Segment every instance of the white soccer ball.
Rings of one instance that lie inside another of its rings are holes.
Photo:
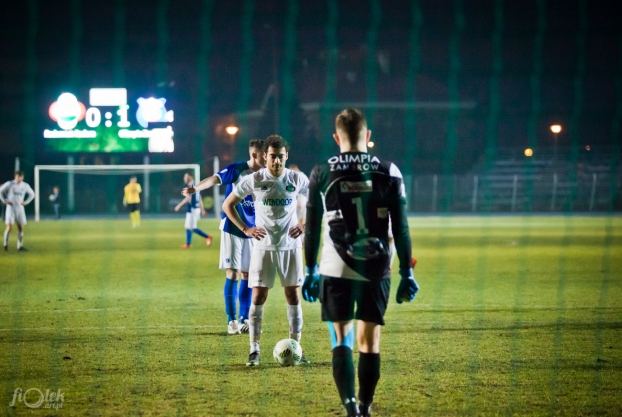
[[[299,365],[302,357],[302,348],[299,342],[293,339],[283,339],[276,344],[273,350],[273,356],[275,360],[279,365],[284,366],[295,366]]]

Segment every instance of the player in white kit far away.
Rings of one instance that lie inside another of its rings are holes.
[[[30,185],[23,181],[24,173],[16,170],[14,180],[6,182],[0,188],[0,200],[7,205],[5,218],[6,228],[4,234],[4,250],[8,251],[8,244],[10,233],[12,230],[13,224],[17,223],[18,233],[17,250],[22,251],[26,250],[23,245],[23,227],[27,224],[24,206],[30,203],[34,199],[35,194]],[[26,199],[26,194],[29,197]]]
[[[284,167],[288,156],[289,144],[279,135],[272,135],[267,138],[264,144],[266,168],[244,177],[224,202],[223,209],[227,215],[245,235],[256,239],[251,256],[249,275],[249,286],[253,288],[251,308],[249,314],[250,355],[246,366],[257,366],[260,362],[260,339],[264,304],[278,274],[286,296],[290,338],[300,342],[303,321],[301,304],[298,288],[302,285],[304,277],[303,269],[301,236],[304,232],[304,225],[299,224],[296,212],[299,195],[307,195],[309,183],[308,177]],[[235,208],[248,194],[253,197],[255,209],[255,227],[249,227],[242,221]],[[302,363],[309,363],[303,355]]]

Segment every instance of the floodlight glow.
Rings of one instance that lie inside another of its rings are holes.
[[[376,144],[372,141],[369,141],[367,145],[369,148],[373,148],[375,145]]]
[[[235,126],[229,126],[225,128],[225,130],[228,134],[232,136],[236,134],[239,130],[239,128]]]
[[[524,155],[528,157],[531,157],[533,154],[533,150],[530,148],[526,148],[524,152]]]
[[[555,134],[557,134],[561,132],[562,130],[562,126],[558,124],[555,124],[550,126],[550,130]]]

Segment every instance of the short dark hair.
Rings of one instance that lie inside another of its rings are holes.
[[[137,179],[137,176],[136,175],[132,175],[131,174],[130,179]]]
[[[274,149],[280,149],[285,148],[286,151],[289,152],[290,148],[289,144],[287,142],[284,138],[279,135],[271,135],[266,138],[264,143],[264,147],[263,149],[266,154],[270,146]]]
[[[335,125],[337,130],[341,130],[346,133],[351,144],[355,144],[357,142],[359,134],[362,129],[367,127],[367,123],[364,115],[360,110],[353,108],[345,108],[336,118]]]
[[[16,171],[15,172],[15,176],[24,176],[24,175],[23,171],[19,170],[18,170]]]
[[[253,139],[249,141],[249,149],[252,148],[256,149],[263,150],[264,142],[264,140],[260,139]]]

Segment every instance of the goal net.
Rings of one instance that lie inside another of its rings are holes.
[[[54,218],[57,209],[60,214],[93,215],[114,215],[127,211],[123,204],[124,188],[135,175],[142,189],[140,207],[141,211],[151,213],[174,213],[174,208],[183,198],[179,192],[185,186],[184,179],[185,172],[193,175],[196,184],[201,180],[199,164],[145,164],[141,165],[35,165],[34,190],[36,194],[35,201],[35,221],[47,218]],[[206,210],[218,217],[220,216],[220,204],[219,185],[201,195]],[[55,198],[54,187],[58,187],[58,197]],[[214,160],[214,169],[218,170],[218,161]]]

